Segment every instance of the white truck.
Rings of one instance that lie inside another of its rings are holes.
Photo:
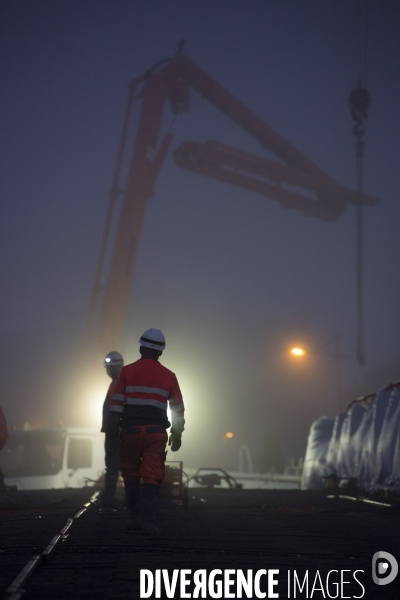
[[[104,456],[104,434],[91,429],[59,427],[60,428],[35,429],[24,431],[12,431],[0,455],[0,465],[3,471],[6,485],[16,487],[20,490],[37,490],[67,488],[78,488],[86,485],[93,486],[104,473],[105,469]]]

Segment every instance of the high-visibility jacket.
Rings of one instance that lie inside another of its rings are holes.
[[[6,425],[6,421],[3,413],[1,407],[0,408],[0,450],[1,450],[9,436],[8,433]]]
[[[175,374],[155,360],[148,358],[142,358],[134,363],[124,366],[117,381],[110,403],[110,411],[108,421],[107,434],[115,435],[116,423],[124,430],[136,425],[159,425],[166,428],[170,426],[167,415],[167,408],[170,407],[172,426],[177,431],[182,431],[184,427],[184,405],[180,388]]]

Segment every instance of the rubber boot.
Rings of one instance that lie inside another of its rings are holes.
[[[140,478],[135,480],[125,480],[124,482],[127,505],[129,510],[130,518],[125,525],[127,529],[136,529],[140,528],[141,524],[141,520],[142,502],[141,493]]]
[[[160,534],[160,530],[155,524],[155,512],[159,487],[158,485],[149,483],[142,483],[142,500],[143,504],[142,509],[142,518],[141,529],[144,534],[154,536]]]

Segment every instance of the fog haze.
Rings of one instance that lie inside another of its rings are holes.
[[[2,279],[0,403],[10,425],[91,425],[99,428],[101,408],[109,381],[105,373],[89,400],[75,395],[74,384],[116,157],[129,83],[160,59],[174,56],[179,40],[186,39],[185,54],[340,184],[355,189],[355,143],[347,98],[355,84],[352,59],[353,10],[351,2],[318,3],[307,0],[164,2],[71,0],[31,2],[5,0],[1,6],[2,139],[0,143]],[[368,87],[372,100],[366,125],[364,186],[366,193],[380,197],[380,205],[365,209],[365,367],[356,361],[355,207],[349,206],[337,222],[329,223],[280,206],[266,197],[180,169],[168,154],[147,207],[126,322],[125,345],[120,350],[128,363],[138,359],[138,338],[151,326],[163,330],[168,344],[161,362],[178,375],[187,408],[187,423],[182,450],[174,457],[194,466],[224,466],[237,469],[237,452],[242,443],[249,447],[257,467],[268,432],[273,425],[286,458],[302,456],[311,422],[323,414],[334,416],[338,410],[335,359],[312,354],[297,363],[287,352],[293,344],[334,352],[332,341],[338,331],[342,353],[350,357],[341,361],[342,407],[359,394],[372,392],[399,378],[399,200],[400,6],[396,1],[369,2]],[[187,139],[202,142],[212,139],[270,159],[273,155],[193,90],[190,110],[174,120],[172,150]],[[173,117],[168,105],[161,134],[169,128]],[[135,130],[131,131],[125,172],[132,152]],[[236,435],[230,442],[224,439],[226,430]],[[133,122],[137,124],[140,106],[137,102]]]

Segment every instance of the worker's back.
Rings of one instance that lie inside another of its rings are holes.
[[[179,420],[180,412],[183,414],[182,396],[177,379],[174,373],[155,360],[148,358],[142,358],[137,361],[124,367],[118,379],[110,405],[110,410],[122,412],[120,424],[123,430],[134,425],[156,424],[165,427],[170,427],[167,415],[168,402],[172,413],[172,421]]]

